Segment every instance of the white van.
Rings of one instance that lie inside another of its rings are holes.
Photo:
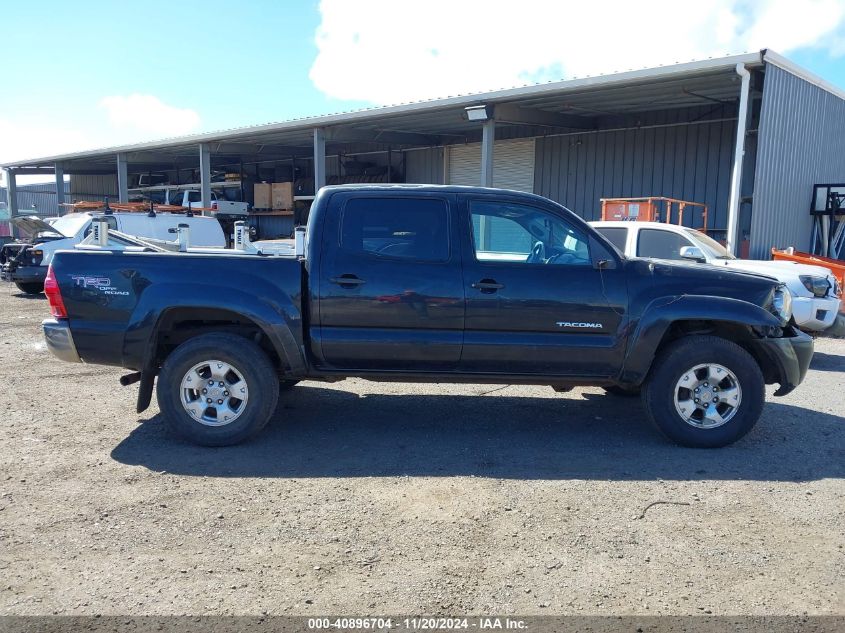
[[[215,218],[162,212],[151,216],[143,212],[116,212],[106,215],[102,213],[79,212],[67,214],[48,223],[35,216],[15,218],[9,221],[21,231],[28,235],[29,239],[5,245],[0,278],[16,283],[19,289],[30,294],[42,293],[47,269],[56,251],[71,249],[90,233],[92,219],[95,215],[106,219],[111,229],[128,235],[164,241],[175,241],[175,228],[180,224],[188,224],[190,228],[190,241],[192,246],[225,248],[226,238],[219,222]]]

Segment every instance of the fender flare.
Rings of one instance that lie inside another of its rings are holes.
[[[670,326],[675,322],[695,320],[716,321],[747,327],[778,327],[782,325],[778,318],[764,308],[743,300],[717,296],[697,295],[682,295],[655,299],[647,305],[637,323],[628,346],[619,382],[640,385],[649,372],[659,345]]]
[[[144,289],[126,327],[123,350],[124,366],[136,365],[140,359],[142,371],[150,371],[153,367],[154,342],[158,339],[160,326],[167,313],[175,309],[219,309],[238,314],[256,323],[270,341],[279,357],[287,364],[292,374],[299,375],[306,373],[306,365],[302,349],[302,319],[300,311],[288,296],[280,295],[278,291],[262,293],[262,289],[245,284],[243,289],[227,288],[225,297],[220,295],[219,288],[211,284],[199,282],[190,284],[182,283],[159,283]]]

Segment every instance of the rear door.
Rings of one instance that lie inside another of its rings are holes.
[[[618,371],[624,351],[624,337],[619,336],[627,303],[627,290],[621,262],[598,240],[591,238],[587,226],[555,206],[496,194],[466,198],[463,216],[467,240],[464,244],[464,279],[467,302],[465,336],[460,368],[468,372],[580,376],[611,376]],[[597,264],[601,259],[606,262],[603,269]]]
[[[329,211],[323,220],[320,262],[316,282],[318,312],[314,351],[324,364],[332,367],[371,370],[447,371],[456,368],[461,354],[464,319],[464,293],[459,242],[455,239],[458,219],[453,209],[454,196],[440,193],[342,192],[331,196]]]

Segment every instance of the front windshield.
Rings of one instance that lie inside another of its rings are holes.
[[[687,229],[687,233],[695,241],[715,259],[729,259],[727,260],[737,259],[725,247],[710,237],[700,231]]]
[[[52,227],[61,234],[67,237],[74,237],[83,229],[90,220],[90,216],[86,214],[71,214],[60,217],[51,223]]]

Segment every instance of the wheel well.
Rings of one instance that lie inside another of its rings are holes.
[[[155,343],[154,366],[159,367],[174,349],[186,341],[197,336],[210,333],[224,333],[236,335],[251,340],[259,345],[279,372],[284,372],[287,367],[264,330],[253,320],[237,312],[214,308],[175,308],[165,312],[158,325]]]
[[[774,367],[764,359],[760,357],[756,347],[748,343],[756,337],[750,327],[742,323],[714,320],[682,320],[673,322],[665,332],[655,352],[655,358],[670,343],[685,336],[697,334],[705,334],[722,338],[732,341],[744,349],[754,358],[761,370],[767,385],[778,381],[778,376]]]

